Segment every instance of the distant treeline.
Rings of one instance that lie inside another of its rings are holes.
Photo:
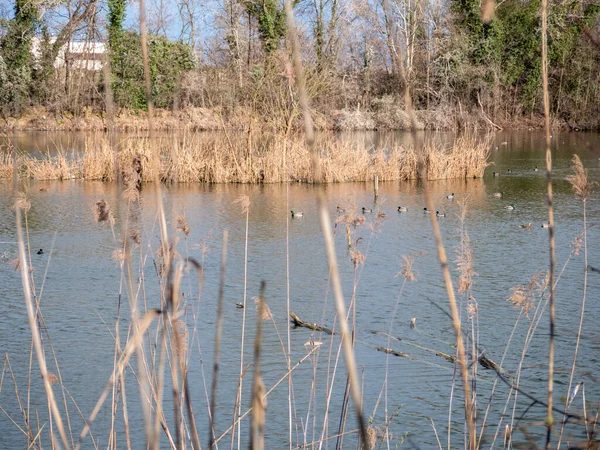
[[[308,90],[318,126],[348,128],[403,128],[408,124],[403,103],[400,70],[404,70],[417,117],[423,126],[435,128],[534,126],[542,115],[540,0],[483,0],[293,0],[301,41]],[[217,3],[194,0],[148,3],[149,59],[153,101],[156,107],[176,110],[191,107],[209,108],[219,112],[224,124],[242,111],[249,124],[287,131],[297,125],[299,112],[286,37],[285,17],[281,0],[225,0]],[[18,117],[35,107],[42,107],[52,114],[105,114],[110,98],[118,109],[132,111],[147,109],[140,32],[135,26],[126,27],[126,0],[67,0],[53,6],[30,0],[16,0],[12,8],[0,9],[0,114],[4,117]],[[600,127],[600,3],[585,1],[549,2],[549,79],[552,116],[562,125],[577,129]],[[81,61],[102,60],[93,70]],[[91,46],[70,47],[72,42],[88,42]],[[94,48],[88,55],[74,48]],[[94,43],[106,43],[99,54]]]

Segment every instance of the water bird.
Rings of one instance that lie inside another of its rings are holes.
[[[532,226],[532,225],[531,221],[530,223],[524,225],[520,225],[520,228],[526,229],[530,230]]]
[[[345,209],[341,207],[338,205],[336,208],[336,209],[339,215],[340,214],[345,213]]]
[[[299,218],[303,217],[304,213],[302,212],[294,212],[294,210],[291,210],[291,214],[292,218]]]
[[[493,172],[493,177],[498,177],[499,175],[499,173],[495,172]]]
[[[447,195],[447,199],[449,200],[453,200],[455,198],[455,194],[454,193],[450,193],[452,194]]]
[[[43,249],[40,248],[37,252],[38,255],[44,254],[44,253]]]
[[[377,215],[378,218],[386,218],[387,216],[387,214],[382,212],[378,212]]]
[[[432,211],[429,211],[426,207],[424,208],[423,209],[424,214],[427,214],[431,212]]]
[[[398,206],[398,212],[406,212],[409,210],[406,207]]]
[[[499,191],[501,192],[496,192],[494,193],[494,197],[501,198],[503,197],[504,193],[503,191]]]
[[[509,204],[511,205],[506,205],[505,204],[504,209],[509,210],[513,210],[515,209],[515,205],[513,204]]]
[[[46,187],[41,187],[39,190],[42,192],[47,192],[49,189]]]
[[[537,165],[534,169],[534,172],[538,172],[538,168]]]
[[[245,308],[244,307],[243,303],[239,302],[237,302],[235,303],[237,308],[241,309]]]
[[[549,223],[545,222],[541,224],[541,227],[544,228],[548,228],[550,227]]]
[[[410,328],[412,329],[416,328],[416,317],[412,317],[414,318],[411,318],[410,323]]]
[[[372,209],[368,209],[364,207],[362,207],[362,212],[363,214],[368,213],[372,213]]]
[[[507,169],[507,173],[510,174],[512,174],[512,169],[508,168],[510,169]]]
[[[436,216],[439,217],[446,217],[446,213],[441,213],[438,211],[436,211]]]

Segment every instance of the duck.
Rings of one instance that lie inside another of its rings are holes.
[[[453,200],[455,198],[455,194],[453,193],[450,194],[446,196],[448,197],[445,197],[449,200]]]
[[[507,169],[507,173],[510,174],[512,174],[512,169],[508,168],[510,169]]]
[[[535,165],[534,172],[538,172],[538,167],[536,166]]]
[[[438,211],[436,211],[436,216],[439,217],[446,217],[446,213],[441,213]]]
[[[387,216],[387,214],[382,212],[378,212],[377,215],[378,218],[386,218]]]
[[[368,213],[372,213],[372,209],[368,209],[364,207],[362,207],[362,212],[363,214]]]
[[[545,222],[541,224],[541,227],[544,228],[548,228],[550,227],[549,223]]]
[[[304,216],[304,213],[302,212],[296,212],[293,210],[291,210],[291,214],[292,218],[300,218]]]
[[[49,188],[45,187],[42,187],[38,190],[41,192],[45,192],[49,191]]]
[[[431,211],[430,211],[425,207],[426,208],[423,208],[424,215],[425,214],[431,213]]]
[[[495,172],[493,172],[493,177],[498,177],[499,175],[499,173]]]
[[[513,204],[509,204],[511,205],[506,205],[505,204],[504,209],[509,210],[513,210],[515,209],[515,205]]]
[[[336,208],[337,212],[340,214],[342,214],[346,212],[345,209],[338,205]]]
[[[532,225],[531,221],[530,223],[524,225],[520,225],[520,228],[527,229],[531,229]]]
[[[499,191],[501,192],[496,192],[494,193],[494,197],[501,198],[503,197],[504,193],[503,191]]]
[[[397,212],[406,212],[409,210],[406,207],[398,206],[397,210],[399,211]]]
[[[43,249],[40,248],[37,252],[38,256],[39,255],[45,254],[44,253]]]

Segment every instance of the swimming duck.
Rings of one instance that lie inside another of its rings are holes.
[[[493,172],[493,177],[498,177],[499,175],[499,173],[495,172]]]
[[[377,215],[378,218],[386,218],[387,216],[387,214],[382,212],[378,212]]]
[[[399,211],[397,212],[406,212],[409,210],[405,207],[399,206],[397,210]]]
[[[453,200],[455,197],[454,193],[450,193],[452,194],[447,195],[447,199],[449,200]]]
[[[548,228],[550,227],[549,223],[545,222],[543,223],[542,223],[541,227],[544,228]]]
[[[345,209],[341,207],[338,205],[336,208],[337,212],[340,214],[345,213]]]
[[[507,169],[507,173],[510,174],[512,174],[512,170],[511,169]]]
[[[291,214],[292,218],[299,218],[303,217],[304,213],[302,212],[295,212],[292,210],[291,209]]]
[[[515,209],[515,205],[513,204],[509,204],[511,205],[506,205],[505,204],[504,209],[509,210],[513,210]]]
[[[527,229],[531,229],[532,225],[532,223],[527,223],[529,224],[521,225],[520,224],[520,228]]]
[[[446,213],[441,213],[438,211],[436,211],[436,216],[439,217],[446,217]]]
[[[538,168],[537,165],[534,169],[534,172],[538,172]]]
[[[426,208],[423,208],[424,215],[425,214],[431,213],[431,211],[430,211],[425,207]]]
[[[503,191],[499,192],[494,193],[494,197],[501,198],[502,198],[504,193],[503,192]]]
[[[368,213],[372,213],[372,209],[368,209],[364,207],[362,207],[362,212],[363,214]]]
[[[44,254],[44,253],[43,249],[39,249],[37,252],[38,255]]]

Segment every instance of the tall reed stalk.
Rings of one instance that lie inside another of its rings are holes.
[[[555,291],[554,287],[555,253],[554,219],[553,210],[552,164],[551,145],[551,130],[548,81],[548,45],[547,40],[548,4],[547,0],[542,0],[542,61],[543,95],[545,123],[546,165],[547,197],[549,233],[549,282],[550,288],[549,311],[549,338],[548,361],[548,373],[547,416],[546,420],[547,432],[545,448],[549,449],[551,440],[554,417],[553,416],[553,393],[555,338]]]
[[[367,430],[362,409],[362,399],[360,391],[353,348],[350,337],[346,315],[345,306],[332,235],[329,214],[327,208],[325,195],[323,187],[319,184],[317,194],[318,212],[325,243],[331,276],[338,319],[340,324],[344,352],[352,394],[357,416],[363,448],[368,450]],[[312,169],[315,180],[320,180],[320,168],[317,150],[314,145],[315,139],[312,118],[307,95],[298,42],[291,0],[285,0],[285,8],[288,30],[288,38],[291,44],[293,64],[304,123],[304,127],[307,147],[311,151]]]

